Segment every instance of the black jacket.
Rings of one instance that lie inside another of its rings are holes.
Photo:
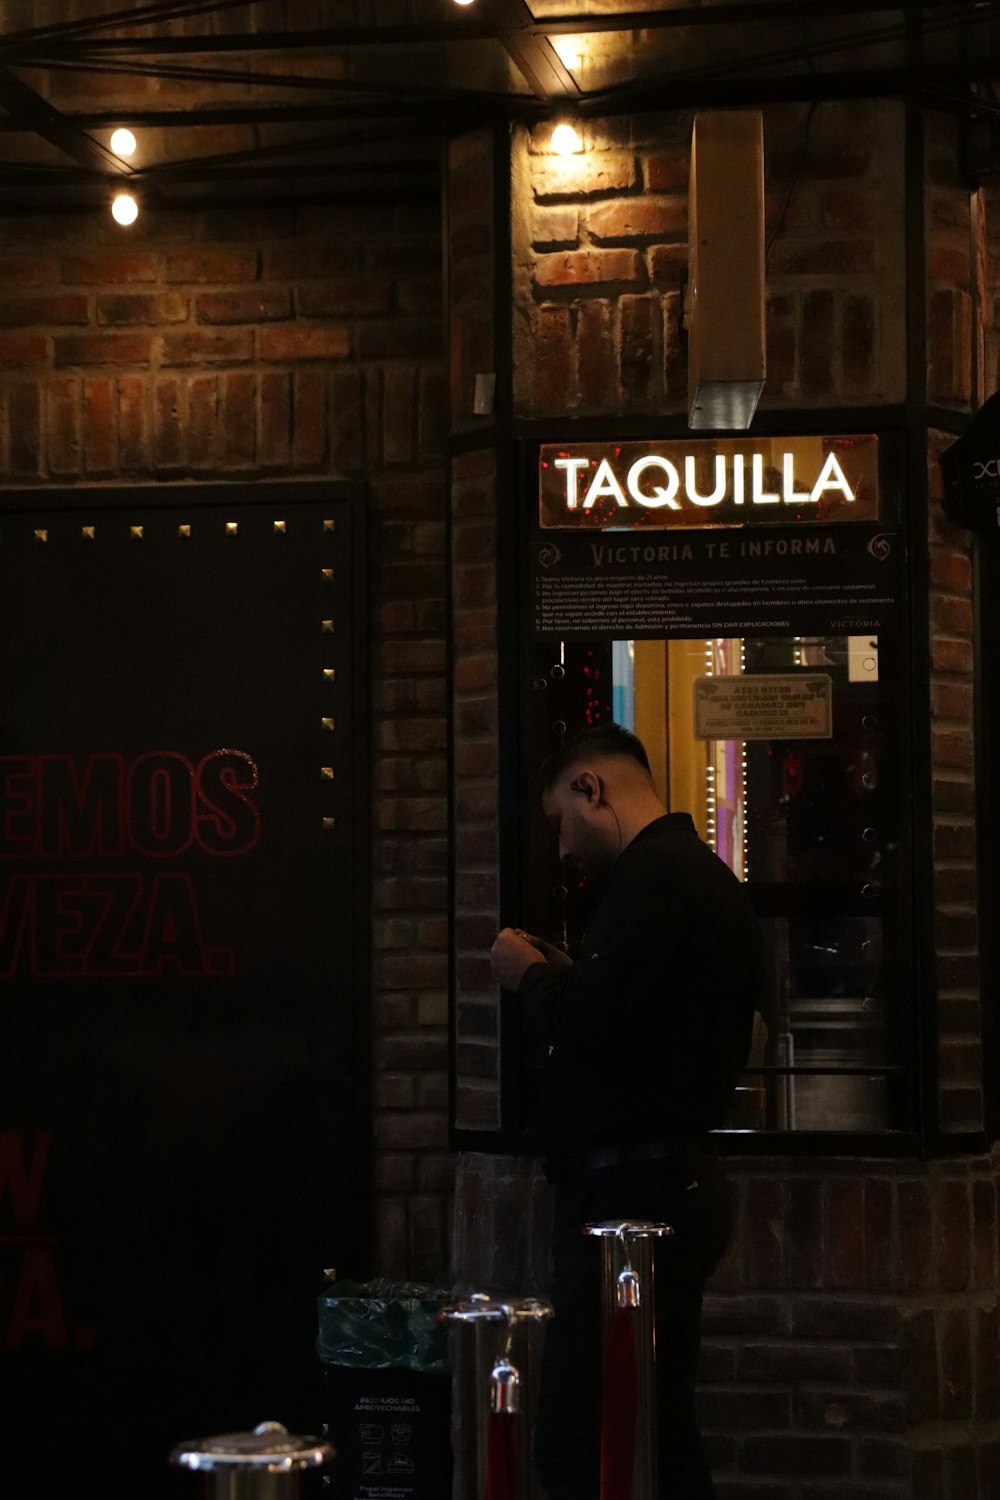
[[[542,1128],[550,1152],[631,1141],[699,1135],[726,1122],[737,1077],[747,1059],[755,1010],[760,1002],[762,955],[759,927],[745,890],[729,869],[699,838],[688,813],[672,813],[649,824],[622,852],[596,891],[573,970],[565,978],[548,966],[531,965],[517,991],[528,1017],[541,1027],[551,1047],[544,1083]]]

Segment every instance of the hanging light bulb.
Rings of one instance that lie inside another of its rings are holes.
[[[112,216],[120,225],[127,226],[133,224],[138,216],[139,208],[138,203],[134,196],[126,192],[120,192],[112,199],[111,210]]]
[[[123,127],[115,130],[110,139],[110,148],[118,156],[122,158],[131,158],[136,150],[137,143],[134,134],[126,128]]]
[[[556,126],[552,135],[552,147],[559,155],[568,155],[580,152],[583,144],[580,135],[574,126],[566,121]]]

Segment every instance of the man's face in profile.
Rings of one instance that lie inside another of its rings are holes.
[[[554,786],[543,793],[542,802],[543,812],[558,844],[560,860],[578,872],[591,877],[602,875],[613,863],[619,851],[619,835],[616,821],[608,805],[603,799],[600,779],[591,773],[574,769],[562,773]]]

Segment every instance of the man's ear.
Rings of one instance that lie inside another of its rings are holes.
[[[583,795],[593,804],[595,789],[597,793],[598,806],[602,800],[603,788],[600,779],[591,771],[584,771],[570,783],[570,790]]]

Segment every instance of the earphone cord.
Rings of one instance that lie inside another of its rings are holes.
[[[623,839],[621,826],[618,817],[610,803],[604,798],[604,804],[612,815],[616,824],[619,844],[618,855],[621,856],[623,845]]]

